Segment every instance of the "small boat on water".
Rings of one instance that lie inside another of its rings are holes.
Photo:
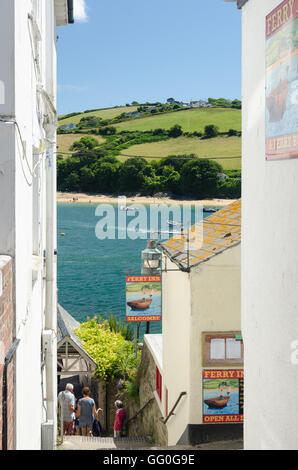
[[[137,209],[137,208],[132,206],[128,207],[124,206],[120,206],[120,210],[123,211],[127,211],[125,212],[132,211],[136,211]]]
[[[143,298],[141,299],[127,302],[127,305],[133,310],[145,310],[149,308],[152,302],[152,298]]]
[[[181,227],[179,228],[183,229],[183,225],[182,223],[170,220],[167,221],[167,222],[169,226],[177,227]]]
[[[229,401],[230,400],[230,396],[221,396],[211,399],[205,399],[204,401],[206,405],[208,405],[209,408],[213,408],[220,409],[225,407]]]
[[[203,212],[206,213],[213,213],[217,211],[216,209],[212,208],[203,208]]]

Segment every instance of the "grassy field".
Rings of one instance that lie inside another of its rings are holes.
[[[135,145],[122,151],[118,158],[123,161],[130,157],[126,156],[143,156],[153,159],[157,157],[166,157],[169,155],[189,154],[193,153],[202,158],[218,157],[217,161],[222,165],[224,169],[241,169],[241,137],[221,137],[209,139],[205,139],[181,137],[164,141]],[[238,158],[227,158],[225,157],[240,157]]]
[[[164,141],[135,145],[122,151],[118,157],[122,162],[131,156],[143,156],[151,159],[165,157],[172,154],[194,154],[202,158],[212,158],[217,157],[217,161],[222,165],[224,169],[241,169],[241,137],[236,137],[218,136],[220,137],[209,139],[205,139],[181,137]],[[145,118],[139,118],[114,125],[118,132],[124,130],[133,131],[137,130],[144,131],[160,128],[169,129],[176,124],[181,125],[184,132],[204,132],[205,125],[212,124],[218,126],[220,132],[226,132],[230,129],[241,130],[241,110],[225,108],[201,108],[150,116]],[[135,111],[137,107],[126,107],[112,108],[85,113],[59,121],[59,126],[71,123],[78,123],[82,117],[94,116],[98,116],[104,119],[110,119],[119,115],[124,112],[130,112]],[[58,152],[68,152],[71,145],[85,135],[66,134],[64,135],[58,135]],[[100,144],[105,141],[101,136],[95,136]]]
[[[92,111],[89,113],[82,113],[78,115],[68,118],[60,120],[59,121],[59,126],[71,124],[71,123],[78,124],[83,117],[87,117],[94,116],[99,117],[103,119],[111,119],[125,112],[125,113],[129,112],[133,112],[137,110],[137,107],[132,106],[130,107],[124,107],[112,108],[94,111]]]
[[[82,137],[87,136],[89,135],[87,134],[59,134],[61,135],[57,135],[57,144],[58,148],[57,153],[61,152],[65,153],[70,152],[70,148],[72,144],[76,141],[79,141]],[[101,144],[106,140],[100,136],[91,136],[94,137],[98,140],[99,144]]]
[[[241,110],[220,108],[211,108],[203,109],[201,108],[163,114],[145,118],[141,118],[116,124],[118,131],[125,130],[133,131],[136,130],[144,131],[159,128],[169,129],[176,124],[180,124],[185,132],[195,132],[193,131],[203,132],[206,125],[211,124],[218,126],[221,132],[226,132],[230,129],[241,130]]]

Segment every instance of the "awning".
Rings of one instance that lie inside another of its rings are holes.
[[[68,375],[70,376],[83,374],[92,375],[96,368],[97,364],[84,348],[81,343],[74,330],[81,325],[60,305],[58,305],[57,316],[57,360],[58,370],[57,375],[62,376]]]

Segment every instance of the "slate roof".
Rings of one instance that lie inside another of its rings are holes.
[[[241,201],[240,199],[207,217],[190,228],[189,244],[187,240],[187,233],[184,232],[181,236],[175,236],[160,244],[160,246],[164,253],[183,270],[185,271],[207,260],[229,248],[238,245],[241,240]]]
[[[63,344],[63,340],[67,337],[72,341],[73,345],[77,352],[86,358],[92,363],[96,365],[95,361],[93,359],[87,352],[82,345],[78,337],[73,330],[80,326],[80,323],[75,320],[62,306],[58,304],[57,313],[57,345],[58,349],[61,344]]]

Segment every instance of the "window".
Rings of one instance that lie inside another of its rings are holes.
[[[157,366],[156,368],[156,391],[158,396],[160,400],[161,402],[162,400],[162,375],[161,375],[159,370]]]
[[[203,333],[202,339],[203,349],[203,366],[214,365],[243,365],[243,340],[240,332],[231,332],[227,333],[221,332],[216,332],[212,333]]]

